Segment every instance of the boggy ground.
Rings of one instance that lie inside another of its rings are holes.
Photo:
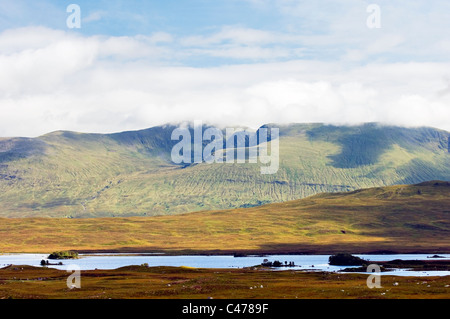
[[[60,270],[15,265],[0,269],[0,299],[107,299],[111,298],[116,299],[204,299],[208,298],[221,299],[294,299],[298,298],[315,299],[340,299],[345,298],[358,299],[417,299],[450,298],[450,276],[442,277],[414,277],[382,276],[381,281],[382,288],[369,289],[366,284],[368,276],[361,274],[346,274],[315,272],[307,273],[299,271],[273,271],[259,268],[245,269],[197,269],[181,267],[158,267],[132,266],[111,270],[81,271],[81,289],[71,289],[67,288],[67,279],[70,274]]]

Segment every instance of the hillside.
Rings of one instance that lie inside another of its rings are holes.
[[[450,253],[449,235],[450,231],[450,182],[433,181],[409,186],[404,185],[381,188],[373,188],[344,193],[321,194],[299,200],[256,207],[230,210],[197,212],[173,216],[80,219],[52,218],[0,219],[0,252],[35,252],[46,253],[63,250],[137,252],[201,253],[330,253],[346,251],[352,253],[364,253],[381,251],[436,253]]]
[[[167,125],[139,131],[110,134],[87,134],[59,131],[36,138],[0,138],[0,217],[67,217],[71,218],[145,216],[180,214],[194,211],[257,206],[263,204],[293,200],[324,192],[343,192],[364,188],[403,184],[414,184],[429,180],[450,180],[449,132],[430,128],[406,128],[368,124],[357,126],[336,126],[317,124],[296,124],[279,126],[271,125],[280,128],[280,168],[275,175],[260,175],[260,164],[210,164],[176,165],[170,161],[170,152],[175,142],[170,139],[174,126]]]

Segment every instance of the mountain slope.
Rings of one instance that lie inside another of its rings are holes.
[[[367,189],[344,193],[325,193],[299,200],[231,210],[197,212],[173,216],[80,219],[52,218],[0,219],[0,252],[38,252],[43,253],[60,250],[75,250],[132,252],[213,253],[330,253],[346,251],[352,253],[364,253],[380,251],[435,253],[450,253],[449,235],[450,231],[450,182],[433,181],[416,185],[404,185]]]
[[[449,132],[430,128],[406,128],[368,124],[357,126],[336,126],[317,124],[296,124],[280,126],[271,124],[265,127],[280,127],[280,168],[275,175],[260,175],[261,164],[210,164],[176,165],[170,161],[171,148],[178,142],[169,140],[174,126],[155,127],[145,130],[112,134],[85,134],[70,132],[55,132],[34,139],[18,138],[0,138],[0,217],[75,217],[142,216],[175,214],[208,209],[223,209],[254,206],[266,203],[288,201],[324,192],[340,192],[364,188],[400,184],[412,184],[430,180],[450,180]]]

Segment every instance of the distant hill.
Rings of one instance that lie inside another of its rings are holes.
[[[63,250],[133,252],[195,253],[199,254],[212,253],[322,253],[326,254],[339,252],[360,253],[450,253],[450,182],[434,181],[414,185],[403,185],[372,188],[343,193],[325,193],[298,200],[255,207],[228,210],[196,212],[174,216],[81,219],[53,218],[0,219],[0,252],[48,252]]]
[[[168,125],[144,130],[111,134],[86,134],[62,131],[52,133],[36,138],[0,138],[0,217],[71,217],[146,216],[176,214],[202,210],[223,209],[257,206],[263,204],[293,200],[324,192],[344,192],[364,188],[403,184],[413,184],[431,180],[450,180],[449,132],[431,128],[406,128],[370,123],[358,126],[338,126],[318,124],[266,125],[266,127],[280,127],[280,167],[276,175],[260,175],[260,165],[250,164],[207,164],[177,165],[171,162],[170,153],[175,142],[170,138],[175,126]]]

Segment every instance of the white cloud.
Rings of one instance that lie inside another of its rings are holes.
[[[224,26],[220,30],[208,35],[201,35],[189,36],[179,39],[180,44],[188,55],[214,57],[228,59],[262,61],[267,60],[286,59],[299,58],[303,56],[304,50],[301,44],[302,38],[297,35],[292,34],[261,30],[239,26]]]
[[[203,35],[199,36],[190,36],[183,39],[181,43],[187,46],[204,46],[215,45],[225,43],[231,43],[248,45],[263,44],[269,44],[287,42],[292,42],[295,38],[285,34],[281,34],[276,32],[266,31],[238,26],[224,26],[219,31],[208,36]]]
[[[84,17],[83,16],[82,22],[85,23],[93,22],[101,20],[107,13],[103,11],[93,11],[95,12],[91,12],[88,16]]]
[[[124,37],[84,36],[41,28],[25,28],[0,33],[0,136],[34,136],[61,129],[88,132],[112,132],[137,129],[173,122],[200,120],[219,125],[239,125],[255,127],[265,123],[316,122],[352,123],[378,121],[404,125],[428,125],[450,130],[450,94],[446,94],[449,86],[450,63],[399,63],[375,62],[364,65],[347,64],[340,61],[324,62],[309,60],[217,66],[199,68],[161,64],[157,61],[177,57],[176,47],[166,46],[180,40],[168,34],[160,33],[147,36]],[[219,48],[208,54],[217,55],[228,48],[224,55],[245,58],[258,56],[263,59],[281,55],[286,51],[256,45],[248,48],[248,55],[239,45],[246,42],[244,34],[235,44]],[[255,42],[264,43],[272,41],[265,32]],[[402,42],[400,37],[385,40],[393,47]],[[204,50],[212,49],[207,44]]]
[[[410,1],[406,3],[398,1],[380,0],[374,2],[381,8],[381,29],[371,29],[367,27],[366,22],[370,14],[365,9],[375,1],[367,0],[352,1],[344,0],[322,0],[318,1],[300,0],[241,0],[255,5],[255,9],[264,12],[278,12],[282,17],[279,22],[280,27],[291,34],[295,34],[300,44],[307,49],[315,59],[329,58],[328,52],[336,59],[341,59],[345,61],[361,61],[366,64],[370,60],[401,61],[447,61],[450,53],[447,31],[450,27],[450,1],[433,1],[432,5],[426,1]]]

